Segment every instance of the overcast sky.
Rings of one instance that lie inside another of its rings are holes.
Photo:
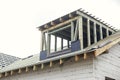
[[[120,0],[0,0],[0,52],[7,54],[13,55],[19,57],[25,57],[30,55],[39,53],[40,51],[40,31],[35,27],[37,27],[48,22],[66,14],[77,9],[82,8],[96,16],[100,18],[106,22],[110,24],[118,29],[120,29]]]

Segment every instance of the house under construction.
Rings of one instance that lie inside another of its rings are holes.
[[[113,28],[108,25],[102,21],[89,14],[83,10],[81,9],[75,11],[61,17],[57,19],[47,23],[37,28],[41,31],[41,37],[42,35],[41,42],[41,47],[40,54],[33,55],[28,57],[24,59],[21,59],[10,65],[0,70],[0,80],[39,80],[37,79],[44,80],[119,80],[120,78],[119,73],[120,75],[120,32]]]

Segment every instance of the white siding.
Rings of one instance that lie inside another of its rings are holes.
[[[93,77],[93,58],[90,58],[86,60],[82,59],[84,58],[82,57],[79,62],[74,62],[73,63],[74,59],[68,60],[67,63],[66,61],[64,65],[60,67],[60,66],[57,65],[59,64],[55,64],[54,67],[50,68],[51,67],[46,67],[46,68],[42,70],[40,69],[37,71],[19,74],[20,75],[16,74],[18,75],[9,76],[5,78],[0,79],[1,80],[95,80]]]
[[[24,72],[20,74],[17,74],[15,75],[2,78],[0,80],[105,80],[105,76],[116,79],[116,80],[120,80],[120,45],[118,44],[114,46],[109,50],[109,53],[106,53],[99,56],[95,58],[92,57],[92,56],[88,58],[85,61],[82,56],[79,61],[80,62],[75,62],[74,59],[73,59],[66,61],[64,65],[60,67],[58,63],[54,64],[52,68],[48,67],[50,66],[45,67],[45,69],[41,70],[42,69],[38,69],[38,71],[31,71],[27,73]]]
[[[94,58],[94,63],[93,61],[94,65],[94,75],[96,79],[97,80],[105,80],[105,76],[116,79],[116,80],[120,80],[120,45],[118,44],[114,46],[110,49],[109,48],[109,53],[106,53],[101,55],[96,58]]]

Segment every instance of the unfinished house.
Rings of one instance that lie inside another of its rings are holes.
[[[41,47],[40,54],[37,54],[24,59],[22,59],[0,70],[0,80],[120,80],[120,31],[118,31],[112,28],[108,25],[92,16],[80,9],[75,11],[61,17],[57,19],[47,23],[39,27],[38,27],[41,32],[41,37],[42,35],[41,42]]]

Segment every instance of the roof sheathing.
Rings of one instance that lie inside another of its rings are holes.
[[[68,14],[54,20],[43,25],[38,27],[39,30],[42,31],[43,31],[49,28],[59,24],[73,18],[80,15],[80,14],[77,13],[79,12],[97,21],[110,29],[116,32],[118,30],[115,29],[111,26],[103,21],[100,20],[102,19],[96,18],[94,15],[93,17],[91,13],[90,15],[87,11],[86,13],[83,9],[79,9],[77,10],[72,12]],[[83,17],[84,17],[84,16],[83,15]]]

